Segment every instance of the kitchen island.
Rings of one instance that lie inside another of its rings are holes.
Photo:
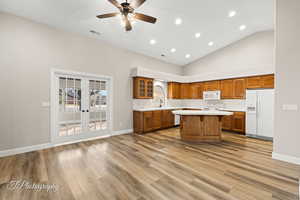
[[[195,110],[179,110],[171,112],[176,115],[180,115],[181,119],[180,126],[180,130],[181,140],[189,142],[221,142],[222,122],[222,117],[225,116],[233,115],[233,113],[224,111],[212,110],[205,110],[201,111]]]

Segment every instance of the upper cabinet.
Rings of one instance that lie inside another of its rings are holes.
[[[204,82],[204,91],[213,91],[220,90],[220,81],[207,81],[209,82]]]
[[[224,99],[233,99],[234,95],[234,85],[233,80],[221,80],[221,98]]]
[[[249,77],[248,76],[247,81],[246,85],[247,89],[251,89],[266,88],[274,88],[274,79],[275,79],[274,75],[263,75],[265,76],[261,76]]]
[[[204,85],[203,83],[191,83],[190,86],[191,87],[190,92],[191,92],[190,97],[192,99],[203,99],[203,95]]]
[[[153,79],[141,77],[134,77],[133,80],[133,98],[138,99],[152,99],[153,97]]]
[[[181,86],[181,99],[191,99],[191,83],[182,83]]]
[[[169,82],[168,85],[168,98],[171,99],[180,99],[181,97],[181,83],[173,82]]]
[[[245,97],[246,84],[246,80],[242,78],[238,79],[233,79],[225,80],[221,80],[221,98],[224,99],[244,99]]]
[[[233,98],[236,99],[245,99],[246,97],[246,79],[242,78],[238,78],[240,79],[233,79]]]
[[[168,82],[168,98],[173,99],[203,99],[203,91],[210,91],[221,90],[221,99],[246,99],[246,89],[257,89],[274,88],[274,75],[263,75],[259,76],[240,78],[236,78],[224,80],[210,81],[205,82],[189,83],[182,83]]]

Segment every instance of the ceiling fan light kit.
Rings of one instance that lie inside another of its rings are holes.
[[[135,12],[135,8],[136,9],[142,5],[147,0],[134,0],[130,3],[127,1],[120,4],[117,0],[108,0],[109,2],[119,9],[120,12],[104,14],[96,16],[100,19],[108,18],[117,16],[121,16],[121,24],[125,26],[125,30],[127,31],[131,31],[132,29],[132,24],[133,24],[138,20],[154,24],[156,23],[157,19],[153,17],[140,13]]]

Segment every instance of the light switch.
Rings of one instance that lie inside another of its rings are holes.
[[[283,110],[290,111],[297,111],[298,109],[298,105],[296,104],[284,104],[283,106]]]
[[[49,106],[50,108],[50,102],[42,102],[42,107],[48,108]]]

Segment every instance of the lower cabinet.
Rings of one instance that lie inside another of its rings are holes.
[[[160,129],[169,128],[173,127],[175,123],[175,116],[173,115],[171,110],[159,110],[157,111],[147,111],[143,112],[135,111],[133,113],[133,119],[134,133],[142,134],[143,133],[159,130]]]
[[[234,115],[230,116],[224,116],[222,120],[222,129],[224,130],[238,132],[244,134],[245,134],[245,129],[246,117],[245,112],[234,112]]]

